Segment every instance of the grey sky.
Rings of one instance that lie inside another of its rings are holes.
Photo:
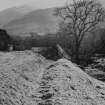
[[[17,6],[23,5],[26,4],[30,4],[31,6],[31,3],[34,7],[34,5],[38,7],[42,7],[41,8],[46,6],[51,7],[49,6],[53,7],[52,6],[60,5],[64,4],[66,0],[0,0],[0,10],[1,10],[12,7]]]
[[[26,4],[30,4],[31,6],[31,3],[34,7],[34,5],[38,7],[42,7],[40,8],[45,7],[50,7],[62,5],[64,4],[66,0],[0,0],[0,10],[1,10],[12,7],[17,6],[23,5]],[[98,0],[101,1],[105,6],[105,0]],[[72,0],[68,0],[70,1]]]

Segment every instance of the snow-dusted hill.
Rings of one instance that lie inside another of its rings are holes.
[[[30,51],[26,51],[22,52],[12,52],[6,53],[0,52],[0,105],[105,105],[105,85],[104,83],[94,79],[89,76],[85,73],[79,68],[71,62],[65,59],[61,59],[55,62],[53,61],[47,60],[41,56]]]
[[[8,32],[11,35],[22,35],[22,33],[28,33],[33,32],[41,34],[54,33],[58,30],[59,26],[60,25],[58,25],[60,21],[58,17],[54,16],[54,12],[55,8],[49,8],[45,9],[33,10],[33,11],[26,14],[22,17],[21,18],[15,19],[11,21],[5,25],[4,25],[3,29],[4,27]]]
[[[2,27],[10,22],[10,21],[15,20],[21,18],[26,14],[27,14],[32,11],[36,9],[34,9],[28,6],[20,6],[18,7],[14,7],[8,8],[2,11],[0,11],[0,28],[4,28]]]

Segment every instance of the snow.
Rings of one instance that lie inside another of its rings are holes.
[[[55,62],[55,61],[46,60],[45,58],[40,55],[37,54],[30,51],[22,51],[20,52],[12,52],[6,53],[0,52],[0,105],[105,105],[105,83],[104,83],[93,78],[84,72],[78,67],[71,62],[65,59],[61,59]]]

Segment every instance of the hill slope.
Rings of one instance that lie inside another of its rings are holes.
[[[3,105],[11,105],[11,104],[15,105],[19,105],[23,104],[28,105],[75,105],[105,105],[105,83],[101,82],[90,77],[79,68],[77,67],[69,61],[64,59],[62,59],[56,62],[52,61],[48,61],[39,55],[31,52],[32,51],[27,51],[23,52],[16,52],[4,53],[0,53],[0,104]]]
[[[16,19],[20,18],[26,14],[32,11],[34,9],[30,7],[25,5],[26,6],[15,7],[9,8],[4,10],[0,12],[0,27],[2,27],[7,24],[9,23],[7,22],[9,22]]]
[[[56,32],[56,31],[58,28],[59,19],[55,16],[53,15],[54,13],[54,8],[51,8],[47,9],[42,9],[33,11],[23,16],[22,18],[14,20],[10,22],[6,25],[3,27],[8,30],[9,33],[17,35],[23,33],[35,32],[43,34],[46,33],[52,33]]]

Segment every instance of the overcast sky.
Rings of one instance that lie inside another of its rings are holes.
[[[31,4],[31,3],[36,6],[41,7],[46,7],[44,6],[49,7],[50,7],[62,5],[64,4],[66,0],[0,0],[0,11],[4,9],[16,6],[18,6],[26,4]],[[105,6],[105,0],[98,0],[101,1]],[[69,1],[71,0],[67,0]]]

